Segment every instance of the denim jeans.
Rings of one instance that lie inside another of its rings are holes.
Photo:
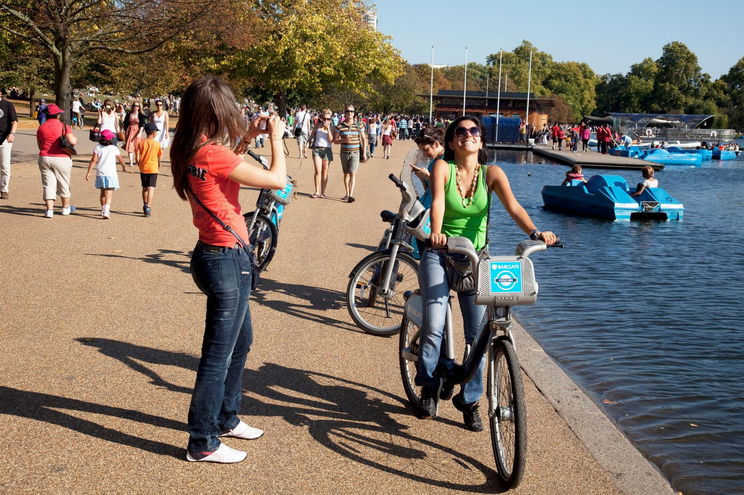
[[[251,259],[242,248],[214,248],[198,243],[194,250],[191,261],[192,273],[207,296],[205,328],[200,360],[188,416],[188,427],[189,435],[188,450],[194,452],[210,452],[216,450],[221,443],[218,437],[221,433],[235,428],[239,423],[238,413],[242,396],[242,374],[253,337],[253,333],[248,302],[251,288]]]
[[[369,156],[373,155],[376,148],[377,143],[377,139],[376,135],[368,135],[369,151]]]
[[[420,341],[416,381],[417,385],[433,389],[438,389],[440,378],[436,368],[451,369],[455,362],[440,353],[444,332],[446,313],[450,290],[445,273],[445,253],[427,248],[422,254],[418,272],[423,304],[423,326]],[[466,343],[472,344],[483,323],[487,306],[475,304],[475,293],[458,293],[458,298],[462,313]],[[471,380],[461,386],[463,401],[468,404],[478,401],[483,391],[483,371],[485,360],[485,355],[479,364],[477,372]]]

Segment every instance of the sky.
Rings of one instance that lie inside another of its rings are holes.
[[[597,74],[626,74],[632,65],[649,56],[655,60],[661,56],[663,45],[673,41],[681,41],[696,55],[702,71],[715,79],[726,73],[744,54],[744,0],[719,0],[709,3],[704,0],[624,0],[620,2],[520,0],[369,0],[377,9],[379,31],[392,37],[392,44],[410,64],[431,63],[433,44],[435,65],[460,65],[464,63],[466,45],[468,49],[468,61],[485,64],[487,55],[503,50],[511,51],[526,39],[541,51],[549,53],[558,62],[574,61],[587,63]]]

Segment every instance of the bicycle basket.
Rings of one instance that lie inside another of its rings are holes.
[[[271,193],[272,198],[277,202],[283,205],[287,205],[291,200],[291,194],[294,187],[291,181],[291,177],[288,176],[286,186],[282,189],[272,190]]]
[[[426,209],[413,221],[408,224],[407,229],[414,237],[420,241],[425,241],[429,239],[431,232],[430,210]]]
[[[499,306],[530,305],[536,302],[538,291],[538,285],[535,278],[533,265],[531,259],[512,256],[493,256],[482,260],[478,267],[478,286],[475,303]]]

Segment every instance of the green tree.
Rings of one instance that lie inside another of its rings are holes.
[[[656,62],[658,69],[655,79],[649,107],[652,111],[660,113],[683,113],[700,97],[701,72],[696,55],[692,52],[682,42],[671,42],[663,47],[661,56]]]
[[[63,108],[69,108],[72,94],[71,75],[78,62],[89,53],[99,51],[114,53],[142,53],[155,49],[168,40],[175,38],[188,27],[192,27],[216,2],[209,0],[120,0],[104,2],[99,0],[0,0],[0,28],[20,39],[30,41],[40,46],[54,67],[54,90],[58,104]]]
[[[554,63],[542,83],[544,87],[555,95],[562,97],[572,110],[573,121],[579,121],[583,115],[588,115],[593,111],[596,105],[595,80],[595,74],[587,64],[574,62],[565,62],[561,63]]]
[[[402,59],[390,43],[389,38],[363,24],[361,20],[362,13],[367,7],[361,0],[263,0],[255,3],[250,13],[256,17],[264,32],[260,41],[250,49],[237,51],[226,58],[223,69],[231,78],[248,86],[255,86],[273,95],[281,114],[285,111],[287,93],[296,92],[307,101],[340,88],[365,96],[373,89],[373,83],[377,81],[393,82],[402,72]]]

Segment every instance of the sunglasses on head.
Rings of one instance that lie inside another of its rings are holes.
[[[455,136],[460,137],[465,137],[469,134],[473,137],[479,137],[481,134],[481,130],[479,126],[474,126],[469,128],[465,127],[457,127],[454,132]]]

